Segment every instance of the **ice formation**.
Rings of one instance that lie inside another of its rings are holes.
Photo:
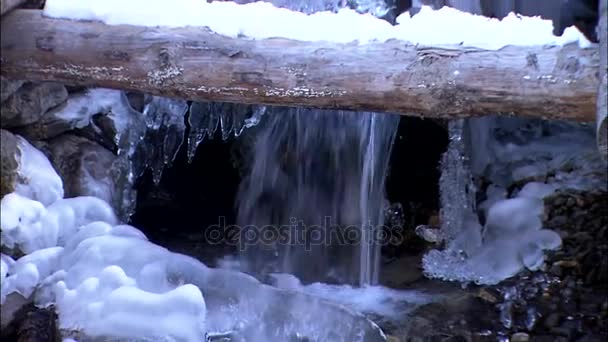
[[[401,290],[397,290],[375,285],[373,286],[354,287],[349,285],[335,285],[320,283],[314,283],[307,285],[303,285],[298,278],[291,274],[281,273],[276,273],[270,275],[272,285],[282,289],[297,291],[330,301],[337,302],[354,309],[359,312],[381,316],[385,318],[389,318],[408,313],[408,307],[412,309],[419,305],[426,304],[436,300],[440,297],[438,296],[432,296],[419,291]]]
[[[425,272],[428,276],[463,282],[475,282],[481,284],[495,284],[515,275],[525,267],[531,270],[539,270],[544,261],[544,251],[561,247],[561,239],[558,233],[542,228],[543,201],[538,198],[516,198],[498,201],[489,208],[486,224],[482,227],[475,214],[470,213],[467,217],[455,238],[449,242],[446,250],[432,250],[424,256],[423,261]]]
[[[575,42],[584,47],[592,44],[574,27],[567,28],[561,37],[554,36],[552,22],[538,17],[522,17],[512,13],[502,20],[491,19],[462,12],[446,7],[436,11],[424,6],[417,15],[413,16],[406,12],[400,15],[395,26],[368,13],[361,14],[354,10],[344,8],[335,13],[327,11],[308,14],[277,7],[265,2],[257,2],[240,5],[232,2],[215,1],[210,3],[199,0],[176,0],[169,4],[163,0],[108,0],[104,1],[88,0],[47,0],[44,14],[51,17],[84,20],[97,20],[112,25],[126,24],[145,26],[166,26],[171,27],[204,26],[219,34],[231,37],[247,37],[255,39],[262,39],[279,37],[303,41],[327,41],[339,43],[385,41],[391,39],[397,39],[416,44],[438,45],[449,44],[472,46],[488,49],[499,49],[507,45],[560,45]],[[437,30],[436,27],[450,27],[450,30]],[[300,8],[290,5],[295,10]]]
[[[44,154],[33,146],[24,138],[17,136],[17,147],[20,153],[18,157],[18,180],[16,185],[15,192],[22,195],[33,199],[44,205],[52,203],[58,199],[63,197],[64,193],[62,180],[54,170],[51,164]]]
[[[15,260],[3,253],[0,257],[0,303],[5,304],[17,294],[35,302],[39,306],[53,305],[59,315],[59,327],[65,338],[93,337],[164,341],[203,341],[208,336],[231,336],[235,341],[245,338],[249,341],[287,340],[304,336],[316,340],[351,341],[384,341],[385,337],[379,328],[363,316],[347,309],[301,293],[293,293],[261,284],[255,278],[238,272],[209,268],[193,258],[172,252],[151,242],[137,228],[120,224],[108,204],[98,198],[86,197],[58,199],[46,205],[17,193],[12,193],[3,197],[0,203],[2,211],[0,224],[3,246],[17,249],[27,254]],[[57,176],[53,168],[33,174],[35,183]]]
[[[236,137],[240,136],[244,129],[254,127],[259,123],[266,111],[266,106],[211,102],[193,102],[189,108],[188,122],[190,127],[190,131],[188,135],[188,160],[192,161],[198,146],[206,137],[213,138],[218,128],[220,128],[222,139],[226,140],[232,135]]]
[[[523,269],[538,270],[544,262],[544,251],[559,248],[561,240],[558,234],[548,229],[542,229],[543,199],[561,190],[606,191],[608,183],[604,165],[596,150],[593,128],[582,124],[531,119],[496,117],[485,117],[450,123],[451,141],[442,166],[441,188],[442,192],[442,222],[441,235],[447,246],[443,251],[433,250],[424,257],[423,265],[427,275],[444,279],[485,284],[494,284],[514,275]],[[485,191],[485,200],[477,204],[474,180],[477,185],[481,179],[490,184]],[[478,213],[486,219],[483,228],[479,221]],[[506,191],[515,187],[516,191]]]
[[[171,99],[155,96],[147,96],[145,100],[146,103],[143,112],[147,128],[144,140],[144,144],[155,147],[148,150],[149,155],[147,163],[152,170],[153,180],[157,185],[160,181],[164,168],[170,166],[182,145],[186,128],[185,123],[185,115],[188,109],[187,101],[181,100]]]

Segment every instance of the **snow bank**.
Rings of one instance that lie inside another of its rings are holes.
[[[434,11],[428,7],[423,7],[419,13],[411,18],[407,12],[400,15],[395,26],[370,14],[362,14],[350,9],[341,9],[338,13],[326,12],[306,14],[275,7],[270,3],[258,2],[241,5],[231,2],[216,1],[209,3],[203,0],[176,0],[172,1],[158,0],[47,0],[44,13],[48,17],[82,20],[96,20],[111,25],[127,24],[131,25],[179,27],[195,26],[206,27],[219,34],[231,37],[247,37],[252,39],[283,38],[304,41],[325,41],[339,43],[359,42],[363,44],[375,41],[383,42],[393,38],[415,44],[432,45],[450,45],[454,44],[489,49],[499,49],[508,45],[528,46],[533,45],[562,45],[568,43],[577,43],[583,48],[592,44],[574,27],[567,28],[561,37],[554,36],[552,22],[538,17],[525,17],[511,14],[502,20],[493,19],[466,13],[447,7]]]
[[[90,336],[106,336],[132,338],[168,338],[183,341],[204,341],[206,308],[202,294],[198,287],[180,282],[175,276],[175,271],[184,273],[207,270],[202,264],[197,268],[187,269],[171,267],[168,263],[179,259],[171,252],[148,241],[143,233],[131,226],[119,225],[109,205],[102,200],[92,197],[79,197],[59,200],[45,208],[41,203],[13,193],[2,198],[2,243],[15,245],[28,254],[14,261],[10,257],[2,255],[0,266],[1,286],[1,303],[12,293],[17,293],[26,298],[33,296],[37,304],[44,306],[55,304],[59,315],[60,328],[69,331],[80,331]],[[169,279],[177,279],[174,284]]]
[[[19,185],[14,193],[6,194],[0,202],[1,245],[27,254],[14,261],[10,256],[2,254],[0,258],[0,303],[4,304],[10,294],[16,293],[43,306],[54,304],[58,310],[60,328],[69,331],[79,331],[91,337],[100,336],[134,338],[170,339],[184,341],[200,341],[205,339],[205,325],[206,307],[201,290],[196,286],[180,281],[182,273],[204,278],[207,267],[192,261],[184,262],[186,256],[178,256],[148,241],[144,234],[129,225],[120,225],[110,205],[99,198],[86,196],[63,199],[62,182],[45,155],[19,136],[18,146],[21,152],[18,174],[26,181]],[[98,109],[107,105],[106,101],[91,105]],[[99,92],[92,92],[93,97],[104,96]],[[116,101],[105,94],[109,102]]]

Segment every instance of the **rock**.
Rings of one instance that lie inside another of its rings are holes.
[[[85,128],[90,124],[93,116],[97,114],[107,114],[122,101],[122,97],[121,91],[101,88],[97,88],[78,93],[71,94],[65,103],[47,112],[36,122],[18,129],[17,133],[27,138],[31,141],[36,140],[43,140],[52,138],[71,130]]]
[[[18,161],[21,158],[20,151],[17,147],[17,137],[8,131],[0,129],[0,158],[1,164],[0,187],[0,198],[9,193],[13,192],[15,189],[18,176]]]
[[[6,333],[13,328],[11,325],[18,311],[23,307],[31,302],[31,299],[25,298],[21,295],[17,293],[10,293],[6,298],[5,302],[0,305],[0,327],[3,335]]]
[[[544,321],[543,324],[545,328],[550,329],[557,326],[560,322],[561,318],[559,314],[554,312],[547,316]]]
[[[489,289],[485,288],[481,288],[483,289],[480,289],[477,295],[480,298],[489,303],[493,304],[497,303],[498,299],[498,297],[494,292]]]
[[[115,185],[111,173],[113,164],[116,158],[114,154],[98,144],[85,138],[69,134],[65,134],[49,141],[43,149],[47,152],[52,163],[64,180],[64,189],[66,197],[86,196],[93,196],[102,199],[108,203],[115,203]]]
[[[25,126],[37,122],[49,110],[61,104],[67,100],[68,94],[66,88],[60,84],[48,82],[38,84],[26,83],[20,88],[5,101],[1,104],[1,126],[7,128]]]
[[[519,332],[512,335],[510,341],[513,342],[526,342],[530,340],[530,336],[526,333],[524,332]]]
[[[26,139],[1,129],[2,143],[2,167],[1,188],[2,196],[11,192],[15,192],[28,198],[38,201],[47,206],[63,196],[63,184],[61,179],[54,169],[49,161],[44,154],[33,146]]]
[[[551,267],[549,271],[552,274],[556,276],[561,277],[563,273],[561,266],[556,263],[554,263]]]
[[[0,77],[0,103],[4,102],[5,100],[21,87],[24,83],[24,81],[18,80],[10,80],[4,77]]]

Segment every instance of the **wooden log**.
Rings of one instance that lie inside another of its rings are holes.
[[[9,78],[56,81],[68,84],[116,88],[187,99],[369,111],[388,112],[439,118],[452,118],[490,114],[505,114],[591,122],[595,120],[599,57],[597,48],[582,49],[573,44],[561,47],[506,47],[497,51],[460,47],[429,47],[417,46],[394,40],[366,45],[292,41],[284,39],[253,40],[220,36],[204,28],[157,28],[122,25],[112,26],[97,22],[82,22],[45,18],[39,10],[16,10],[1,19],[1,54],[0,73]]]
[[[608,0],[600,0],[599,5],[599,31],[600,49],[600,77],[601,81],[599,87],[598,93],[596,126],[597,142],[599,151],[604,160],[608,160],[608,75]]]
[[[24,3],[27,0],[0,0],[0,16],[1,16]]]

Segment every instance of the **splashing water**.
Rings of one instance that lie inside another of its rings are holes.
[[[241,228],[239,244],[249,271],[262,275],[277,272],[293,273],[305,282],[330,281],[363,285],[376,283],[378,276],[381,228],[385,204],[384,187],[390,153],[399,119],[398,115],[291,108],[268,108],[265,119],[251,134],[252,143],[245,143],[248,168],[239,189],[237,222]]]

